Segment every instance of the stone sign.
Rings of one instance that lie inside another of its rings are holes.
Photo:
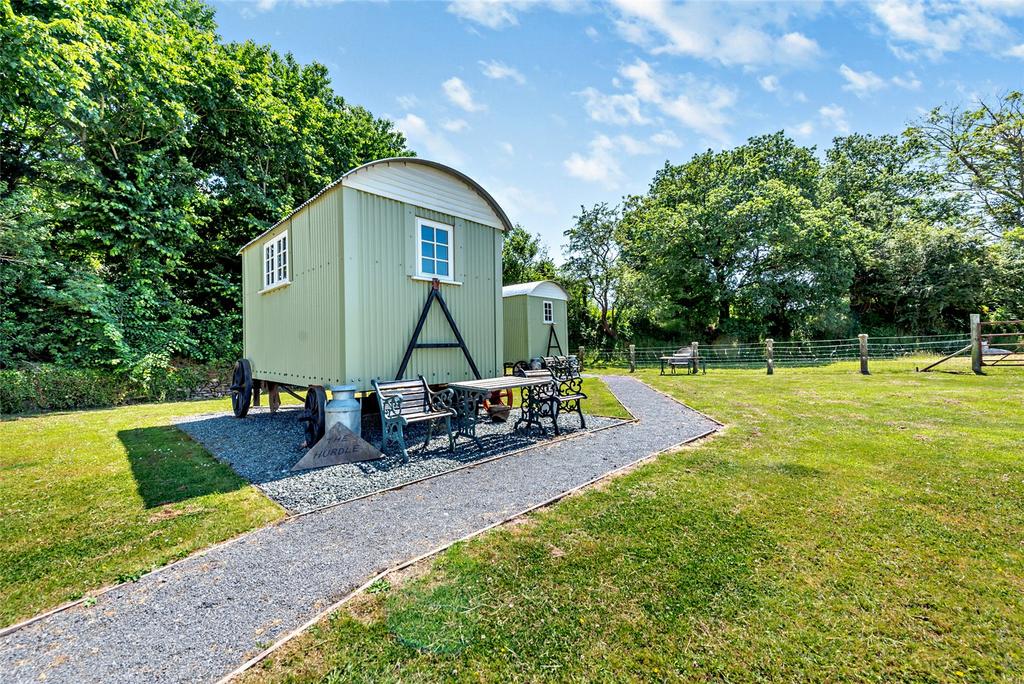
[[[330,466],[339,464],[369,461],[383,458],[383,454],[374,446],[355,434],[341,423],[336,423],[322,439],[318,441],[292,469],[294,471]]]

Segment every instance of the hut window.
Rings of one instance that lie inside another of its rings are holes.
[[[550,301],[543,301],[543,309],[544,323],[549,324],[554,323],[553,310],[553,303]]]
[[[268,242],[264,245],[264,289],[287,283],[289,282],[288,245],[287,231]]]
[[[452,239],[454,230],[453,226],[420,218],[417,222],[418,237],[417,262],[417,275],[428,278],[437,278],[443,280],[452,280],[454,272],[452,257]]]

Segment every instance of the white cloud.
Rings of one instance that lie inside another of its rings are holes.
[[[728,138],[725,129],[730,120],[726,111],[734,106],[737,100],[737,91],[718,85],[711,85],[694,89],[691,94],[682,94],[663,103],[661,107],[665,113],[675,118],[686,126],[716,141],[723,142]]]
[[[639,59],[632,64],[620,68],[619,73],[631,82],[635,95],[643,101],[656,102],[662,99],[662,83],[649,64]]]
[[[595,121],[620,125],[631,124],[642,124],[647,123],[647,119],[641,114],[639,98],[632,94],[605,94],[592,87],[588,87],[578,93],[584,98],[584,106],[589,116]]]
[[[1019,58],[1024,59],[1024,43],[1012,47],[1005,52],[1005,56],[1015,57]]]
[[[674,132],[666,130],[652,135],[650,141],[653,145],[659,148],[678,148],[682,146],[682,141],[678,138]]]
[[[591,26],[587,26],[584,32],[586,36],[592,40],[597,40],[600,35],[598,31],[595,27]]]
[[[920,80],[916,78],[913,72],[907,72],[907,76],[905,77],[896,76],[892,77],[891,82],[897,86],[909,90],[919,90],[922,84]]]
[[[619,73],[628,81],[632,92],[608,95],[592,87],[578,93],[585,98],[585,107],[593,120],[622,125],[651,123],[651,119],[644,112],[643,104],[654,108],[713,140],[723,142],[727,138],[724,128],[730,122],[727,113],[737,102],[737,91],[687,74],[670,78],[660,75],[645,61],[637,60],[632,64],[622,67]],[[622,85],[616,79],[613,84]]]
[[[925,3],[918,0],[886,0],[872,5],[872,10],[891,40],[894,53],[902,58],[915,59],[919,54],[935,60],[947,53],[956,52],[966,47],[991,51],[995,45],[1003,45],[1012,32],[999,16],[1018,14],[1023,4],[1012,0],[1006,1],[962,3]]]
[[[416,107],[419,103],[417,96],[410,94],[408,95],[402,95],[395,98],[401,108],[403,109],[411,109]]]
[[[523,12],[543,6],[558,12],[569,12],[585,5],[582,0],[451,0],[448,5],[447,11],[459,17],[479,24],[492,29],[501,29],[519,24],[519,15]]]
[[[502,141],[498,143],[499,148],[508,156],[513,156],[515,153],[515,149],[513,145],[508,142]]]
[[[289,4],[298,7],[313,7],[339,4],[346,0],[256,0],[255,4],[258,11],[267,11],[272,9],[278,5]]]
[[[525,214],[552,216],[558,216],[558,209],[549,198],[528,190],[501,182],[495,179],[487,179],[486,187],[490,189],[491,193],[500,205],[515,222]]]
[[[824,121],[833,128],[836,132],[844,135],[849,133],[850,129],[848,122],[846,119],[846,113],[843,107],[833,103],[829,105],[823,106],[819,109],[819,114]]]
[[[423,147],[432,159],[456,166],[463,164],[463,156],[443,135],[431,129],[424,119],[412,113],[408,113],[402,118],[395,120],[396,127],[403,132],[413,147]]]
[[[441,127],[448,131],[454,133],[458,133],[468,129],[469,125],[464,119],[451,119],[443,122]]]
[[[589,141],[587,154],[573,153],[562,164],[570,176],[590,182],[598,183],[609,189],[617,189],[625,175],[618,160],[623,156],[650,155],[660,153],[666,148],[677,148],[683,144],[672,131],[666,130],[654,134],[645,140],[624,134],[611,137],[601,134]]]
[[[649,154],[655,150],[648,142],[640,140],[628,135],[619,135],[614,140],[618,147],[624,154],[632,156]]]
[[[611,139],[604,135],[599,135],[589,143],[589,152],[586,156],[579,153],[572,153],[563,163],[564,168],[570,176],[589,182],[598,183],[611,190],[616,189],[623,180],[625,175],[614,154],[615,145]]]
[[[775,92],[779,90],[780,84],[778,77],[774,75],[767,75],[758,79],[758,82],[762,89],[768,92]]]
[[[842,86],[843,90],[852,92],[859,97],[865,97],[871,93],[886,88],[887,82],[872,71],[859,72],[842,63],[839,69],[840,73],[846,81],[846,84]]]
[[[489,78],[499,80],[504,79],[508,79],[522,85],[527,81],[521,72],[514,68],[497,61],[479,61],[483,74]]]
[[[476,112],[486,110],[486,106],[475,102],[471,92],[467,85],[459,77],[452,77],[442,84],[445,94],[451,102],[464,110],[468,112]]]
[[[870,71],[858,72],[842,63],[839,72],[847,82],[842,86],[843,90],[849,91],[862,98],[892,85],[909,90],[918,90],[921,86],[921,82],[914,76],[913,72],[907,72],[907,77],[895,76],[887,80]]]
[[[528,7],[530,3],[518,0],[454,0],[447,6],[447,11],[460,17],[493,29],[499,29],[518,24],[518,13]]]
[[[814,133],[815,127],[813,121],[806,121],[796,125],[793,129],[797,136],[803,138],[808,138]]]
[[[790,12],[814,11],[812,7],[796,4],[789,6],[693,2],[675,3],[668,0],[612,0],[622,16],[616,22],[617,29],[623,38],[654,53],[690,56],[729,65],[761,66],[772,63],[791,64],[807,63],[822,52],[817,42],[804,34],[792,31],[779,34],[778,26],[785,24]]]

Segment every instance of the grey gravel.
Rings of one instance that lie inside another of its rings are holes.
[[[451,470],[480,460],[530,447],[553,437],[548,420],[548,437],[542,437],[538,431],[513,430],[519,411],[514,409],[506,424],[481,420],[476,430],[480,445],[465,437],[457,439],[455,453],[449,452],[447,435],[441,422],[435,426],[433,439],[423,448],[428,426],[421,424],[410,426],[406,434],[410,463],[403,464],[399,455],[392,447],[381,460],[294,472],[290,469],[304,456],[302,426],[298,421],[301,408],[283,409],[274,414],[264,408],[253,409],[243,421],[224,413],[193,416],[176,420],[178,426],[274,500],[293,512],[305,512]],[[363,418],[362,435],[378,448],[381,443],[380,415],[368,415]],[[558,421],[562,435],[580,432],[578,415],[562,415]],[[586,416],[588,430],[610,426],[623,421],[604,417]]]
[[[365,581],[375,573],[495,523],[612,470],[716,428],[717,424],[628,377],[608,376],[608,387],[641,420],[530,450],[270,526],[101,595],[93,606],[78,605],[0,638],[0,677],[5,682],[33,682],[42,679],[58,682],[191,682],[216,680]]]

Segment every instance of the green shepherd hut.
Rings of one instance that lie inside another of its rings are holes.
[[[568,293],[555,282],[545,280],[506,286],[502,288],[504,328],[504,360],[507,364],[528,363],[533,359],[568,355],[567,308]]]
[[[503,317],[501,291],[503,233],[512,227],[502,208],[477,182],[453,168],[420,158],[393,158],[371,162],[347,172],[238,251],[242,260],[244,356],[236,365],[231,394],[236,415],[244,416],[252,400],[258,403],[261,388],[270,391],[272,404],[280,390],[295,394],[293,388],[309,388],[304,399],[308,414],[322,416],[326,385],[355,385],[358,391],[371,390],[371,380],[425,377],[430,385],[502,374]]]

